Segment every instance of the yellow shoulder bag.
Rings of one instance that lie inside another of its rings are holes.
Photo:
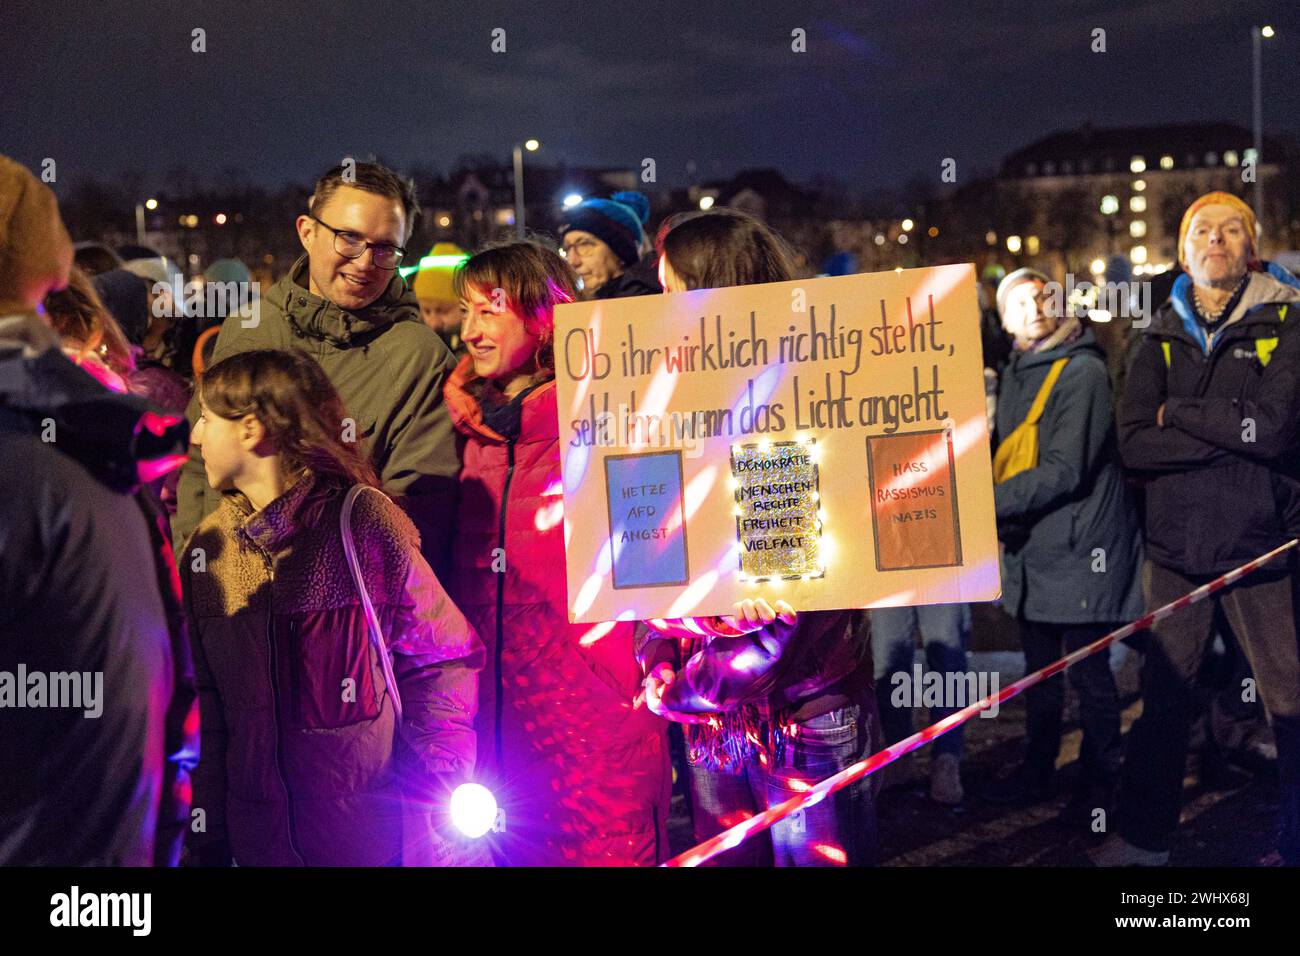
[[[993,473],[995,483],[1001,483],[1022,472],[1037,467],[1039,454],[1038,425],[1052,389],[1070,358],[1057,359],[1050,368],[1046,378],[1037,393],[1026,418],[999,445],[993,458]]]

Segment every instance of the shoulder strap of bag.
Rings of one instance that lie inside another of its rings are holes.
[[[1041,418],[1050,393],[1070,357],[1066,357],[1054,361],[1044,381],[1035,397],[1025,421],[1030,424],[1037,424]]]
[[[340,524],[344,550],[355,586],[360,597],[367,620],[370,639],[379,657],[387,691],[393,703],[397,722],[400,726],[402,719],[402,704],[391,662],[391,657],[383,636],[382,629],[365,584],[359,561],[356,554],[351,525],[351,514],[354,503],[361,492],[369,488],[379,494],[384,495],[380,490],[359,483],[351,488],[344,500],[340,515]]]

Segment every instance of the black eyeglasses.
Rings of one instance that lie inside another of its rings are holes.
[[[387,243],[373,243],[351,231],[341,231],[329,225],[310,213],[308,217],[334,234],[333,244],[335,252],[348,259],[357,259],[363,256],[368,248],[373,250],[372,261],[376,267],[390,271],[396,269],[407,251],[403,247]]]

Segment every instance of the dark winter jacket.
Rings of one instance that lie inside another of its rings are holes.
[[[225,319],[212,362],[242,351],[267,348],[300,349],[319,361],[355,421],[355,435],[369,446],[383,486],[407,511],[421,536],[423,552],[437,573],[444,570],[455,496],[457,465],[452,427],[441,399],[443,381],[455,363],[439,336],[421,322],[417,298],[396,272],[383,295],[368,308],[350,313],[308,291],[307,260],[305,256],[261,298],[255,326],[243,327],[254,321],[235,314]],[[221,496],[207,487],[200,449],[195,447],[180,481],[177,517],[173,524],[178,551],[203,517],[215,510]],[[188,409],[191,423],[198,419],[197,396]]]
[[[996,413],[995,441],[1003,441],[1028,415],[1031,406],[1054,361],[1069,358],[1051,392],[1038,425],[1039,464],[994,486],[996,517],[1005,546],[1002,573],[1004,607],[1015,616],[1030,621],[1065,624],[1125,622],[1142,613],[1139,581],[1140,551],[1139,519],[1122,478],[1106,360],[1091,331],[1085,329],[1074,341],[1040,352],[1014,352],[1002,373]]]
[[[1293,305],[1281,304],[1277,313],[1281,323],[1277,344],[1271,348],[1264,339],[1264,355],[1257,355],[1265,369],[1252,397],[1210,398],[1167,397],[1165,404],[1165,424],[1218,447],[1262,462],[1282,465],[1289,472],[1295,470],[1297,444],[1300,440],[1300,320],[1300,301]],[[1269,274],[1290,287],[1297,284],[1296,277],[1276,266],[1269,266]]]
[[[174,865],[189,816],[189,773],[197,758],[197,714],[191,665],[175,572],[156,504],[141,496],[140,483],[183,461],[187,433],[184,421],[162,415],[137,398],[110,392],[64,357],[55,338],[34,316],[0,317],[0,865]],[[91,674],[89,692],[98,699],[78,707],[16,707],[15,692],[31,701],[32,674]],[[24,686],[14,686],[20,669],[28,674]]]
[[[594,291],[592,297],[598,300],[656,294],[663,292],[657,276],[657,261],[651,256],[644,261],[634,263],[618,276],[609,280]]]
[[[644,708],[632,709],[643,679],[632,650],[634,623],[569,624],[562,485],[555,383],[550,380],[516,401],[515,415],[492,414],[494,423],[517,436],[510,438],[486,424],[471,359],[464,359],[448,382],[446,402],[464,442],[451,593],[489,647],[479,710],[480,779],[493,789],[506,817],[502,853],[511,865],[650,865],[667,858],[666,824],[671,784],[665,723]]]
[[[1296,510],[1295,485],[1248,451],[1245,424],[1238,420],[1238,451],[1219,427],[1220,445],[1198,437],[1197,405],[1179,409],[1182,400],[1247,403],[1256,401],[1265,366],[1278,344],[1286,313],[1300,307],[1300,292],[1271,274],[1254,272],[1235,313],[1221,321],[1211,341],[1194,317],[1190,277],[1179,277],[1168,302],[1160,308],[1134,354],[1125,385],[1119,425],[1123,463],[1145,482],[1146,555],[1161,565],[1189,575],[1219,575],[1287,541],[1288,514]],[[1156,422],[1159,406],[1177,409],[1161,428]],[[1192,426],[1187,431],[1174,423],[1176,419]]]
[[[398,863],[414,848],[402,846],[402,799],[444,805],[452,788],[470,777],[475,759],[473,720],[483,646],[420,556],[415,529],[402,511],[374,491],[360,494],[350,518],[366,585],[391,653],[404,716],[399,738],[379,656],[371,646],[366,618],[344,554],[339,519],[344,491],[329,492],[318,515],[308,518],[304,506],[316,485],[308,476],[255,514],[242,494],[226,494],[219,509],[201,523],[182,568],[195,639],[195,658],[202,719],[203,751],[195,780],[194,803],[206,813],[206,830],[190,840],[202,857],[225,842],[239,865],[381,865]]]

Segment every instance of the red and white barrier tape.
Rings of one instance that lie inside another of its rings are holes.
[[[956,712],[905,739],[854,764],[812,786],[808,790],[738,824],[666,862],[663,866],[686,867],[697,866],[730,849],[796,812],[819,803],[828,796],[961,725],[983,710],[1007,700],[1055,675],[1081,660],[1150,626],[1176,612],[1235,582],[1300,543],[1300,539],[1293,540],[1197,588],[1185,595],[1071,653],[1047,666]]]

